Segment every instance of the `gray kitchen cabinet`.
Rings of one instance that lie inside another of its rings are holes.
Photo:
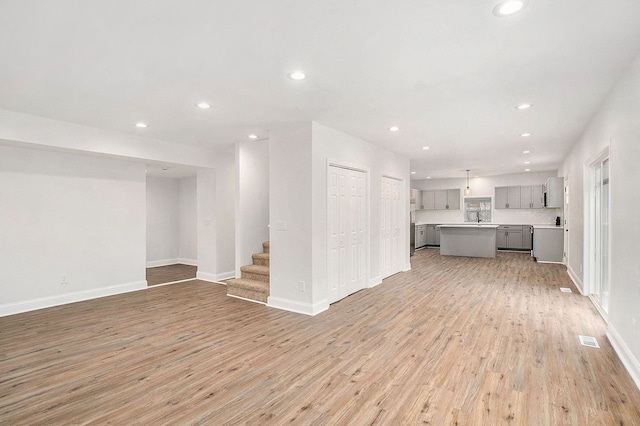
[[[514,209],[521,208],[521,186],[505,186],[503,187],[495,187],[495,209]]]
[[[438,225],[427,225],[427,240],[426,244],[429,246],[439,246],[440,244],[440,229]]]
[[[444,189],[442,190],[426,190],[422,191],[422,209],[427,210],[460,210],[461,206],[460,199],[460,189]]]
[[[564,228],[560,227],[544,226],[546,227],[534,227],[533,242],[533,254],[538,262],[557,263],[563,263],[564,247]]]
[[[496,231],[496,244],[498,249],[517,250],[521,250],[524,248],[523,243],[523,226],[519,225],[500,225]]]
[[[521,203],[520,207],[524,209],[539,209],[543,208],[544,204],[543,195],[543,185],[528,185],[524,186],[521,186]]]
[[[448,190],[444,189],[446,190],[436,190],[435,193],[435,207],[433,207],[437,210],[443,210],[447,209],[448,203]]]
[[[418,225],[414,228],[416,229],[415,243],[415,247],[418,248],[422,247],[426,245],[427,245],[427,225]]]
[[[421,196],[422,200],[422,207],[420,207],[424,210],[435,210],[434,195],[435,191],[433,190],[423,190]]]
[[[533,227],[531,226],[523,226],[522,229],[522,248],[526,250],[532,250],[533,246],[533,233],[532,231]]]
[[[447,191],[447,205],[446,209],[451,210],[460,210],[461,206],[460,197],[460,189],[450,189],[448,190]]]
[[[563,208],[564,181],[564,177],[552,177],[547,179],[547,181],[544,186],[545,208]]]

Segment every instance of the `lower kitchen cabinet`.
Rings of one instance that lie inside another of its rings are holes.
[[[427,242],[426,244],[430,246],[439,246],[440,244],[440,229],[438,225],[427,225]]]
[[[560,227],[545,226],[547,227],[534,227],[533,242],[533,255],[538,262],[557,263],[562,263],[564,254],[564,229]]]
[[[515,250],[531,250],[531,241],[530,226],[516,225],[500,225],[496,231],[496,244],[498,249]]]
[[[415,238],[415,248],[419,248],[424,246],[427,245],[427,225],[417,225],[415,228],[416,233]]]

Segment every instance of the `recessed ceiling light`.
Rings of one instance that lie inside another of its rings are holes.
[[[294,80],[304,80],[307,76],[304,72],[300,71],[294,71],[290,73],[289,72],[288,77]]]
[[[426,179],[431,179],[431,177],[429,176],[427,176]]]
[[[532,135],[529,133],[523,133],[519,135],[522,137],[528,137]]]
[[[411,174],[416,174],[416,172],[414,171],[412,171]]]
[[[506,0],[499,3],[493,10],[493,14],[498,17],[503,17],[510,16],[522,10],[526,5],[526,0]]]
[[[399,127],[395,126],[393,126],[389,128],[390,131],[395,132],[399,130]]]
[[[203,109],[209,109],[211,105],[205,102],[201,102],[197,104],[197,107]]]
[[[164,171],[168,171],[169,169],[169,167],[165,166],[163,166],[162,169]]]
[[[529,161],[525,161],[524,164],[529,164],[532,162]]]
[[[527,168],[526,170],[525,168],[525,172],[528,172],[532,169]]]
[[[517,106],[516,107],[517,109],[522,110],[528,109],[532,107],[532,105],[530,104],[524,103]]]
[[[423,146],[422,149],[424,150],[428,150],[431,148],[428,146]]]
[[[523,154],[528,154],[531,152],[529,150],[525,150],[524,152],[523,150]]]
[[[134,125],[139,128],[144,128],[148,127],[147,124],[146,124],[142,122],[139,122]]]
[[[251,139],[257,139],[258,137],[258,136],[254,134],[251,134],[247,136]]]

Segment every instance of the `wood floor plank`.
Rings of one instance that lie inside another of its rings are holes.
[[[440,257],[437,250],[421,250],[412,259],[412,270],[386,279],[380,286],[353,294],[316,317],[306,317],[227,297],[225,287],[198,280],[0,318],[0,424],[294,424],[317,425],[335,424],[600,425],[640,425],[640,394],[606,339],[606,325],[588,300],[577,293],[560,293],[559,287],[573,287],[562,265],[538,264],[522,253],[500,253],[496,259]],[[578,333],[597,337],[601,350],[579,346]]]

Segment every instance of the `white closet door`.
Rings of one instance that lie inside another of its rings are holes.
[[[364,288],[366,283],[366,241],[365,237],[366,223],[366,190],[365,173],[334,166],[330,166],[328,180],[328,207],[327,211],[328,233],[328,268],[329,302],[332,303]]]
[[[402,258],[401,253],[402,248],[400,228],[401,200],[401,181],[392,178],[382,177],[381,187],[382,185],[382,199],[381,206],[382,210],[381,249],[381,276],[383,279],[401,271],[400,259]]]

